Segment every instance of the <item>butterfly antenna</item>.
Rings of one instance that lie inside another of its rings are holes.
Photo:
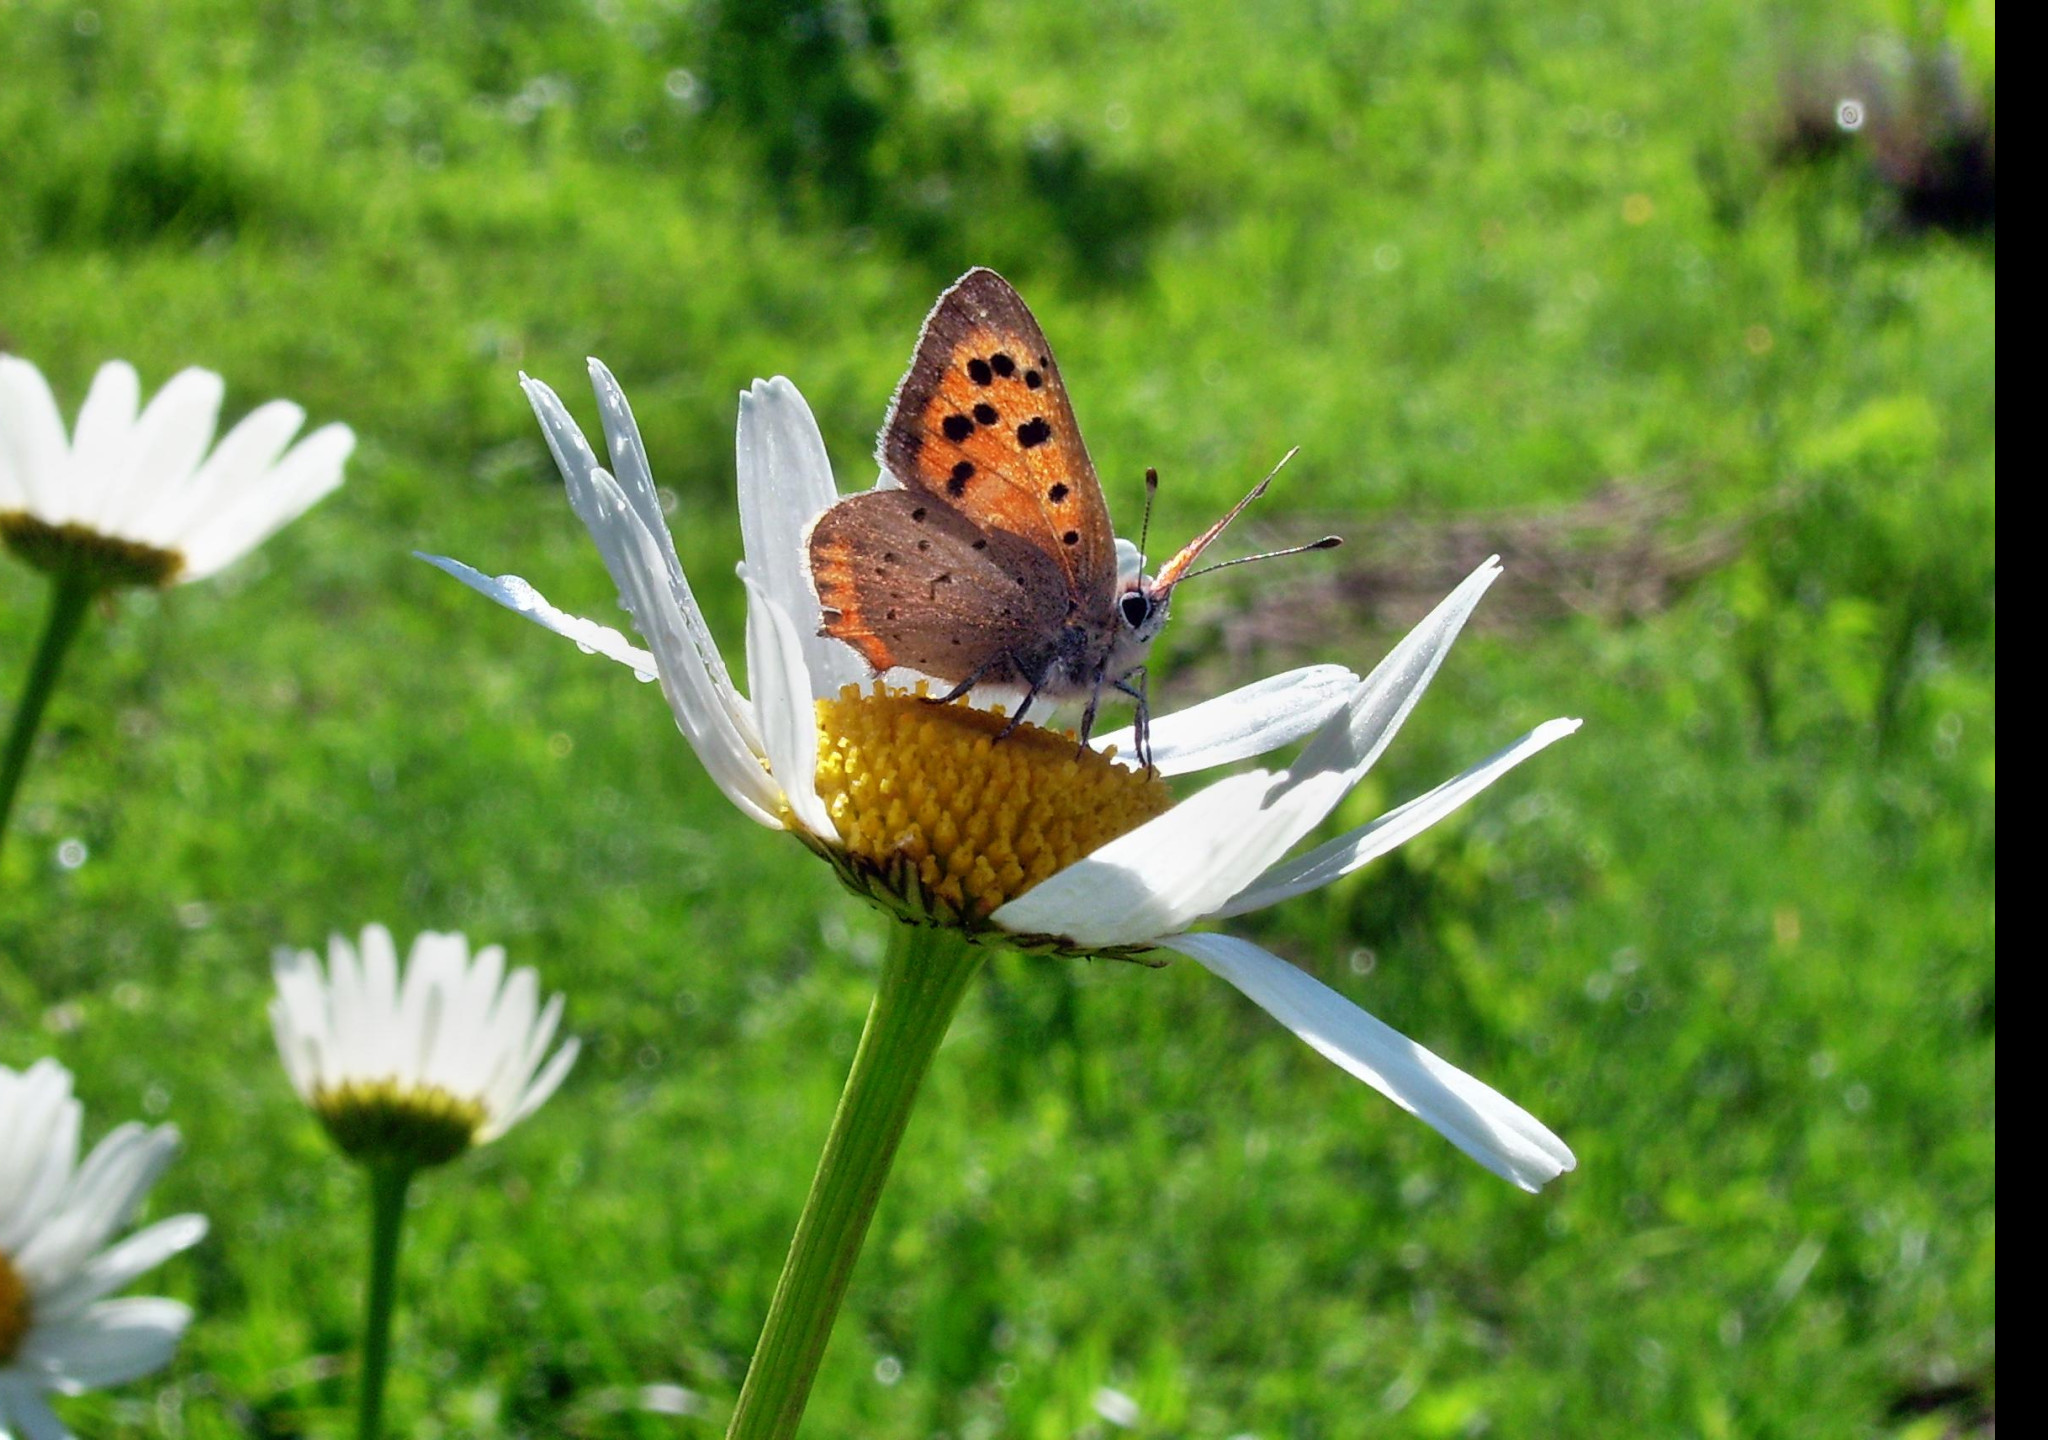
[[[1233,566],[1308,552],[1335,549],[1343,543],[1341,536],[1331,535],[1313,542],[1216,563],[1179,576],[1176,583],[1181,582]]]
[[[1145,473],[1146,494],[1138,550],[1141,562],[1145,553],[1149,532],[1149,526],[1159,484],[1157,469],[1149,466]]]
[[[1167,590],[1187,576],[1189,569],[1204,551],[1250,503],[1264,494],[1273,479],[1298,452],[1297,445],[1284,454],[1268,474],[1217,522],[1187,545],[1161,568],[1153,582],[1156,589]]]

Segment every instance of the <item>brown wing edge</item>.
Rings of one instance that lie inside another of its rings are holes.
[[[895,663],[886,641],[865,625],[855,587],[850,577],[851,554],[845,554],[836,562],[827,559],[826,566],[841,565],[850,573],[846,578],[820,578],[819,527],[847,500],[857,497],[845,497],[816,516],[805,529],[802,541],[807,562],[804,569],[818,603],[822,622],[816,634],[845,643],[856,651],[877,677],[893,667]]]

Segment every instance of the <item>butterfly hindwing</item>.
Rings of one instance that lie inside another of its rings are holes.
[[[1068,612],[1105,613],[1112,606],[1117,574],[1114,537],[1100,483],[1076,425],[1066,389],[1043,332],[1015,290],[992,270],[977,267],[944,292],[925,323],[911,364],[891,403],[878,446],[881,465],[906,486],[929,495],[985,531],[1009,533],[1058,563]]]
[[[1064,576],[1054,560],[1008,531],[987,531],[917,489],[877,489],[842,500],[818,517],[808,541],[812,579],[824,616],[824,632],[853,646],[877,673],[900,665],[955,682],[974,674],[994,684],[1019,679],[1011,663],[1035,651],[1043,634],[1057,630],[1065,615]]]

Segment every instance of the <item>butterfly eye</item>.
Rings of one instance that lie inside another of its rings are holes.
[[[1125,595],[1119,603],[1123,620],[1132,628],[1140,627],[1149,617],[1151,606],[1149,600],[1142,594],[1134,591]]]

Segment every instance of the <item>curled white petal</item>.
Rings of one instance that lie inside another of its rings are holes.
[[[586,440],[552,391],[539,381],[526,380],[525,387],[565,481],[572,507],[592,534],[624,604],[651,649],[671,711],[711,778],[741,811],[767,827],[781,828],[776,812],[781,793],[760,765],[761,745],[749,707],[734,688],[682,573],[668,564],[661,540],[645,525],[624,489],[597,461]]]
[[[517,575],[490,576],[451,558],[414,551],[417,556],[503,606],[572,641],[588,653],[600,655],[629,667],[645,681],[660,678],[653,653],[634,645],[619,631],[554,607],[529,582]]]
[[[1163,775],[1190,773],[1262,755],[1309,736],[1330,719],[1355,694],[1360,681],[1355,673],[1339,665],[1314,665],[1274,675],[1152,721],[1150,741],[1154,764]],[[1136,728],[1126,727],[1091,742],[1098,751],[1113,748],[1121,758],[1135,755]]]
[[[1558,1137],[1520,1106],[1375,1018],[1304,971],[1246,941],[1223,934],[1184,934],[1160,941],[1227,980],[1316,1051],[1431,1126],[1488,1170],[1531,1192],[1577,1166],[1572,1152]]]
[[[692,695],[706,695],[725,713],[725,724],[712,723],[715,730],[734,730],[750,751],[760,753],[749,703],[738,692],[678,560],[652,489],[636,484],[630,490],[601,466],[582,432],[550,386],[525,377],[521,382],[557,463],[573,510],[591,533],[625,604],[651,642],[650,623],[674,634],[692,654],[685,657]],[[644,596],[644,614],[632,604],[634,593]],[[651,525],[646,517],[650,509],[657,519]],[[654,647],[660,663],[661,646]]]
[[[1451,814],[1518,764],[1579,729],[1582,722],[1573,718],[1549,721],[1457,776],[1351,832],[1302,855],[1276,864],[1215,913],[1218,919],[1251,912],[1322,887],[1384,855]]]

